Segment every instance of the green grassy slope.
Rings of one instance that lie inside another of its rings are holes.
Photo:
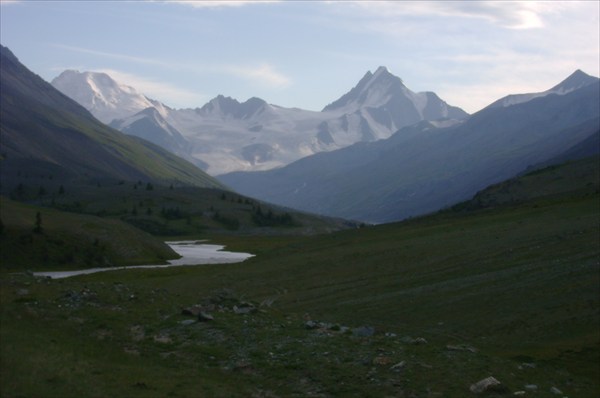
[[[40,182],[22,178],[18,189],[14,189],[9,193],[11,198],[45,207],[54,208],[75,213],[97,215],[104,218],[124,221],[154,235],[163,237],[186,236],[196,239],[206,237],[216,233],[277,235],[278,234],[313,234],[333,231],[352,227],[357,225],[348,221],[306,214],[260,202],[228,191],[196,187],[174,186],[167,187],[144,182],[119,182],[111,184],[107,183],[94,186],[82,185],[60,185],[47,179]]]
[[[534,173],[507,185],[512,196],[520,199],[482,208],[475,203],[405,222],[311,237],[222,237],[217,240],[231,248],[258,254],[243,264],[107,273],[56,281],[36,281],[26,275],[1,276],[2,396],[341,396],[468,397],[470,384],[492,375],[507,388],[487,396],[508,396],[517,391],[525,391],[525,396],[551,397],[553,387],[570,397],[596,397],[600,387],[600,334],[599,205],[598,158]],[[181,309],[199,303],[216,318],[212,322],[184,325]],[[260,309],[250,314],[235,314],[233,306],[241,307],[246,300]],[[375,328],[373,336],[361,336],[356,328],[364,325]],[[333,324],[306,329],[306,319]],[[537,194],[539,185],[546,187],[542,195]],[[563,183],[551,176],[564,176]]]
[[[110,220],[92,216],[73,214],[51,209],[27,205],[0,197],[0,219],[2,223],[2,230],[0,234],[0,269],[5,270],[29,269],[38,271],[52,269],[75,269],[121,265],[164,263],[169,259],[179,257],[171,249],[158,239],[118,220]]]

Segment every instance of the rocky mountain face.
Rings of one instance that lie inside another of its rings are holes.
[[[469,115],[459,108],[448,105],[432,92],[414,93],[384,67],[379,67],[375,73],[368,72],[354,88],[319,112],[276,106],[256,97],[243,102],[220,95],[199,108],[175,110],[142,95],[130,87],[117,83],[105,74],[66,71],[52,82],[56,87],[91,111],[95,116],[127,133],[145,138],[191,161],[214,175],[241,170],[266,170],[284,166],[303,157],[346,147],[355,143],[388,138],[399,129],[423,120],[433,121],[443,119],[451,123],[463,120]],[[139,113],[153,106],[166,123],[157,123],[154,115],[148,112]],[[173,136],[172,129],[179,131],[185,142]],[[146,122],[139,122],[143,118],[149,118]]]
[[[401,129],[390,138],[378,141],[358,143],[343,149],[307,157],[280,169],[260,172],[240,172],[219,176],[220,180],[240,193],[289,207],[335,216],[378,223],[399,220],[433,211],[466,199],[487,186],[514,176],[527,168],[561,156],[564,152],[585,154],[581,147],[595,142],[594,137],[600,128],[600,84],[598,78],[577,73],[546,92],[525,97],[511,96],[506,98],[520,98],[511,105],[497,106],[502,100],[474,114],[462,123],[446,127],[438,127],[432,122],[421,122]],[[353,103],[358,96],[349,96],[333,106],[345,107]],[[573,83],[573,76],[587,84]]]

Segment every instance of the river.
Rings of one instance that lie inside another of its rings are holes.
[[[116,267],[94,268],[70,271],[34,272],[34,276],[46,277],[57,279],[100,272],[129,269],[163,268],[188,265],[232,263],[242,262],[255,255],[248,253],[223,251],[225,246],[212,244],[206,244],[199,241],[178,241],[174,242],[166,242],[175,252],[183,257],[173,260],[169,260],[168,264],[160,265],[145,265]]]

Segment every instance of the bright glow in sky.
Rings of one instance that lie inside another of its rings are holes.
[[[105,71],[120,82],[134,87],[148,96],[176,108],[201,106],[219,93],[243,101],[254,96],[280,106],[319,110],[352,88],[367,71],[384,65],[414,91],[433,91],[449,103],[472,113],[507,94],[543,91],[555,85],[577,69],[595,76],[600,75],[599,1],[549,1],[401,1],[322,1],[130,1],[0,1],[0,40],[30,69],[49,81],[66,69]]]

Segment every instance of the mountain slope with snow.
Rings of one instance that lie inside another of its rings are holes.
[[[548,90],[542,92],[510,95],[502,98],[488,106],[491,107],[504,107],[524,103],[532,100],[536,98],[542,97],[553,94],[556,95],[564,95],[573,91],[591,84],[597,83],[599,79],[596,77],[591,76],[578,69],[563,81]]]
[[[303,157],[346,147],[355,143],[388,138],[400,128],[425,120],[432,121],[443,120],[451,125],[469,116],[459,108],[450,106],[433,93],[414,93],[384,67],[379,67],[375,73],[368,72],[352,90],[319,112],[276,106],[258,98],[251,98],[244,102],[220,95],[197,109],[171,109],[138,93],[134,89],[115,82],[106,75],[90,72],[80,73],[67,70],[52,82],[56,87],[82,104],[98,118],[108,122],[117,119],[111,124],[126,133],[143,137],[179,154],[184,153],[187,159],[193,159],[209,173],[215,175],[236,171],[267,170],[284,166]],[[185,139],[186,151],[180,152],[168,128],[164,128],[165,123],[179,132]],[[150,112],[138,113],[152,106],[165,121],[162,129]],[[143,123],[141,118],[151,118]],[[160,129],[163,137],[158,139]]]
[[[260,172],[239,172],[218,176],[223,183],[243,194],[288,207],[327,215],[378,223],[395,221],[437,210],[467,199],[486,186],[510,178],[530,166],[556,158],[572,147],[577,154],[589,153],[580,148],[581,145],[594,145],[593,135],[600,131],[600,86],[598,81],[577,88],[567,80],[555,87],[572,88],[567,94],[542,96],[510,106],[489,106],[474,114],[462,123],[447,127],[436,127],[433,123],[425,121],[402,129],[388,139],[371,142],[358,143],[343,149],[307,157],[282,168]]]
[[[106,73],[92,72],[81,72],[73,70],[65,70],[50,83],[60,91],[83,106],[102,122],[109,125],[113,120],[130,116],[150,107],[155,107],[164,115],[166,110],[163,104],[148,98],[131,87],[117,82]]]

